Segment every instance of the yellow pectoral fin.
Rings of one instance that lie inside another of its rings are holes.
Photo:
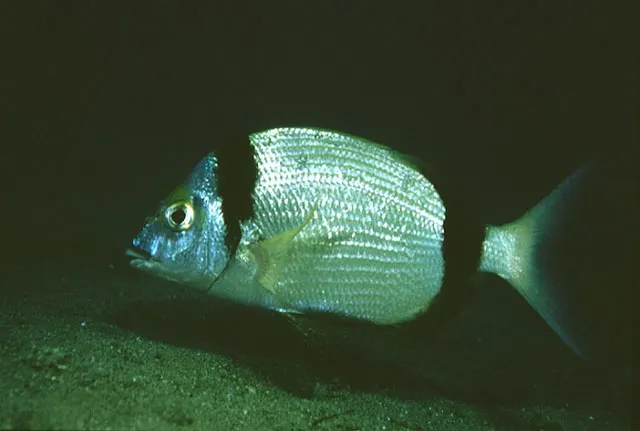
[[[279,273],[286,263],[289,251],[295,237],[310,223],[314,216],[317,209],[317,202],[311,210],[309,214],[301,224],[297,227],[278,234],[272,237],[251,245],[250,250],[254,254],[258,268],[257,279],[260,285],[267,290],[275,294],[275,286]]]

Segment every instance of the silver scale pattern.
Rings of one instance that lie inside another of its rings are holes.
[[[329,312],[371,321],[380,324],[391,324],[409,320],[425,309],[440,289],[444,268],[441,250],[445,212],[444,205],[434,187],[424,176],[385,147],[344,134],[316,129],[282,128],[251,135],[250,139],[255,149],[259,172],[255,192],[255,217],[253,221],[259,234],[265,238],[300,225],[317,204],[314,218],[295,239],[286,265],[282,271],[275,287],[276,295],[284,307],[304,312],[309,310]]]

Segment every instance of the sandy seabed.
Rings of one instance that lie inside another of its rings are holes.
[[[328,352],[316,348],[282,316],[222,303],[197,292],[135,272],[122,260],[112,261],[88,254],[83,257],[52,256],[51,262],[12,263],[4,269],[0,318],[0,429],[178,430],[183,429],[231,430],[450,430],[613,431],[630,429],[630,384],[625,373],[603,373],[575,357],[555,336],[519,296],[502,283],[484,287],[457,316],[428,343],[411,342],[383,334],[361,346],[351,340]]]

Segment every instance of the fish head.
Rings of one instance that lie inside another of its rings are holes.
[[[125,253],[133,258],[130,262],[131,266],[165,279],[206,289],[217,279],[229,262],[229,252],[225,243],[226,229],[221,208],[221,200],[217,192],[215,181],[216,159],[211,152],[196,167],[184,183],[176,188],[160,204],[155,214],[147,219],[142,229],[133,240],[133,247]]]

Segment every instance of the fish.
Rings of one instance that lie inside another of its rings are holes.
[[[346,133],[311,127],[281,127],[253,133],[236,146],[222,145],[205,156],[187,177],[159,205],[155,214],[149,217],[127,251],[132,267],[161,278],[190,286],[221,298],[290,315],[326,314],[383,326],[401,325],[443,309],[439,304],[456,289],[448,286],[479,272],[495,273],[512,285],[575,352],[582,355],[579,326],[572,322],[570,312],[558,286],[540,264],[539,248],[554,231],[554,223],[566,211],[565,198],[579,180],[582,170],[578,170],[519,219],[503,225],[474,224],[453,198],[448,186],[426,174],[425,165],[386,146]],[[474,237],[473,247],[462,245],[467,236]]]

